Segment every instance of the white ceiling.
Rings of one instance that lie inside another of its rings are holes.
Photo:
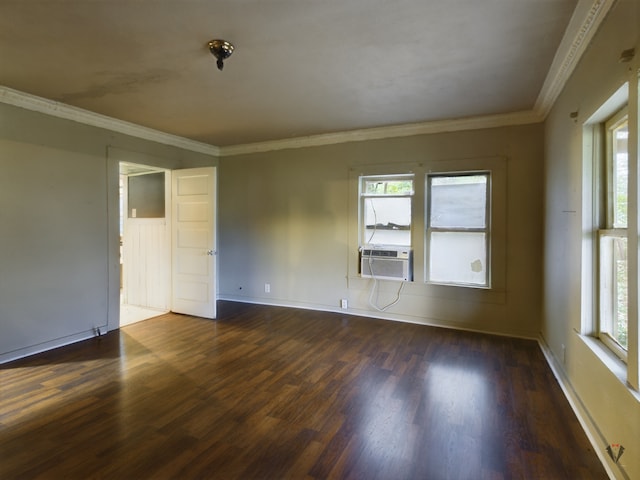
[[[394,125],[531,111],[535,106],[579,0],[125,0],[0,0],[0,85],[174,135],[218,146],[238,145]],[[233,42],[235,51],[219,72],[206,43],[216,37]]]

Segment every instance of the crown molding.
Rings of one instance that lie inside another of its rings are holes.
[[[0,102],[29,110],[80,123],[187,150],[219,157],[265,152],[286,149],[311,147],[343,143],[428,134],[536,123],[543,121],[535,111],[529,111],[447,120],[380,127],[262,142],[222,147],[199,142],[110,117],[83,109],[47,99],[0,85]]]
[[[471,130],[538,123],[543,120],[535,111],[523,111],[510,113],[446,120],[370,128],[287,139],[220,147],[220,153],[221,157],[273,151],[277,150],[323,146],[352,142],[374,140],[467,130]]]
[[[0,102],[33,111],[95,127],[101,128],[142,139],[208,155],[219,156],[219,150],[217,146],[211,145],[170,134],[132,123],[120,120],[59,102],[50,100],[0,85]]]
[[[598,29],[604,19],[616,0],[579,0],[571,19],[559,46],[540,93],[534,106],[534,110],[544,119],[548,114]]]

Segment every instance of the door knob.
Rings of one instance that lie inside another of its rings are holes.
[[[207,250],[207,255],[212,256],[216,253],[215,252],[214,250]]]

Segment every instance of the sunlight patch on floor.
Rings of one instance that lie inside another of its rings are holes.
[[[133,305],[121,304],[120,307],[120,327],[124,326],[154,317],[167,313],[167,311],[142,307]]]

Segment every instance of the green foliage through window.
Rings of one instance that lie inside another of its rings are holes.
[[[391,180],[377,179],[375,180],[364,180],[364,195],[413,195],[413,180]]]

